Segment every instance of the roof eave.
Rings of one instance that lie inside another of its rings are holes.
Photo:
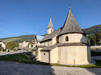
[[[52,40],[53,39],[45,39],[47,40],[38,41],[41,43]]]

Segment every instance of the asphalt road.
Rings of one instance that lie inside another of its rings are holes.
[[[101,68],[79,68],[75,67],[77,68],[71,67],[66,67],[52,66],[46,66],[38,65],[28,64],[20,63],[12,62],[8,62],[0,61],[0,75],[101,75]]]

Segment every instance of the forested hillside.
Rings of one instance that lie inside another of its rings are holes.
[[[83,33],[90,34],[97,34],[95,33],[100,32],[101,34],[101,23],[100,25],[96,25],[92,27],[84,29],[81,29],[85,32]]]
[[[13,41],[14,42],[19,42],[17,43],[21,42],[26,41],[30,42],[34,40],[35,36],[36,35],[22,35],[24,36],[12,37],[0,39],[1,40],[5,42],[9,42]],[[83,33],[90,34],[97,34],[95,33],[100,32],[101,34],[101,23],[100,25],[96,25],[92,27],[83,29],[81,29],[85,32]]]
[[[9,42],[13,41],[14,42],[19,42],[17,43],[25,41],[32,42],[34,40],[35,36],[36,35],[24,35],[22,36],[14,37],[4,38],[0,39],[1,40],[5,42]]]

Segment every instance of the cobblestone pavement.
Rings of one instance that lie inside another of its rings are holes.
[[[12,62],[8,62],[0,61],[0,75],[101,75],[101,68],[84,68],[70,67],[66,67],[52,66],[46,66],[38,65],[28,64],[20,63]]]

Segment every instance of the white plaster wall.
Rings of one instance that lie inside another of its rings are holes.
[[[36,59],[40,61],[41,61],[41,49],[43,48],[38,48],[37,53],[37,55]]]
[[[51,41],[47,41],[42,43],[43,44],[46,46],[48,46],[48,42],[50,47],[51,46],[55,44],[56,44],[56,35],[54,38],[53,37]]]
[[[81,34],[77,33],[72,33],[74,34],[66,34],[59,37],[59,43],[70,43],[81,42],[86,43],[85,36]],[[69,41],[66,41],[65,39],[67,35],[69,39]]]
[[[52,41],[49,41],[49,46],[52,46]]]
[[[48,41],[41,43],[41,45],[50,46],[52,46],[52,41]]]
[[[76,65],[74,64],[78,65],[83,64],[87,64],[91,61],[91,57],[89,56],[91,56],[90,52],[90,48],[89,48],[86,46],[67,46],[69,47],[63,46],[65,47],[59,47],[59,63],[61,64],[65,64]]]
[[[49,58],[50,60],[49,55],[49,51],[41,51],[41,61],[44,62],[49,63]],[[44,56],[44,54],[45,54],[45,55]]]
[[[44,45],[44,43],[39,43],[41,44],[37,44],[40,45]]]
[[[91,62],[91,55],[90,48],[86,46],[80,46],[78,47],[80,48],[76,47],[76,55],[75,60],[76,58],[75,63],[76,64],[89,64],[87,63]]]
[[[5,50],[6,46],[3,42],[0,42],[0,43]]]
[[[19,43],[19,47],[23,47],[21,48],[27,47],[29,42],[25,42],[25,40],[23,43]]]
[[[29,48],[32,48],[30,44],[29,43]]]
[[[55,48],[50,51],[50,63],[58,63],[58,47]]]
[[[52,33],[53,32],[53,28],[49,28],[48,30],[48,34]]]
[[[68,46],[69,47],[60,47],[59,50],[59,63],[62,64],[74,64],[75,54],[75,47],[72,47],[72,48]]]
[[[56,35],[53,39],[52,37],[52,45],[56,44]]]

